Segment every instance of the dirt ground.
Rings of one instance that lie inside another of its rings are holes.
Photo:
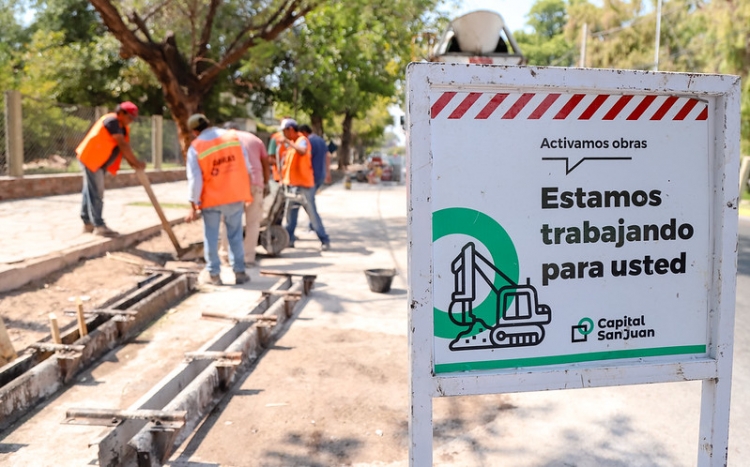
[[[0,294],[0,315],[3,319],[14,347],[17,353],[50,335],[50,314],[55,313],[61,330],[75,321],[75,317],[64,312],[75,310],[77,301],[80,296],[85,310],[97,308],[107,300],[133,287],[149,274],[145,267],[162,267],[168,261],[174,260],[174,248],[163,230],[160,235],[155,236],[129,249],[90,259],[84,260],[16,290]],[[175,233],[182,246],[202,240],[202,222],[174,226]]]

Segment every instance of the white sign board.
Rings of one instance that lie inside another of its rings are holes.
[[[428,437],[417,429],[429,406],[431,452],[431,397],[690,380],[712,380],[726,388],[727,426],[732,334],[736,261],[739,149],[739,79],[728,76],[601,70],[473,66],[442,64],[411,64],[408,73],[410,319],[413,399],[412,462]],[[715,443],[716,424],[703,429]],[[705,394],[703,404],[724,404]]]

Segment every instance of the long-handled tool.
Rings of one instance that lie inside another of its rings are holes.
[[[190,244],[187,248],[182,248],[173,230],[152,190],[149,179],[143,170],[134,170],[139,181],[147,192],[148,196],[160,219],[163,228],[176,250],[178,258],[182,260],[189,260],[203,257],[203,242],[198,242]]]

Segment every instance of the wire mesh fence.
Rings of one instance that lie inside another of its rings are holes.
[[[177,124],[172,120],[163,120],[163,133],[162,137],[163,143],[163,161],[165,164],[184,165],[177,128]]]
[[[81,171],[79,165],[76,161],[76,148],[98,117],[107,111],[106,109],[60,103],[22,95],[23,169],[24,174],[37,174]],[[130,142],[136,157],[146,162],[151,162],[153,136],[152,119],[146,116],[142,116],[130,125]],[[163,120],[162,127],[162,144],[163,150],[162,161],[165,168],[184,165],[175,121]],[[8,175],[9,156],[6,152],[6,131],[5,112],[0,112],[0,175]],[[5,109],[5,94],[0,92],[0,108]]]
[[[130,141],[131,147],[136,157],[140,160],[146,162],[150,161],[152,149],[152,127],[151,120],[146,117],[142,117],[130,124]],[[123,162],[123,167],[127,167],[127,163]]]
[[[76,155],[75,150],[78,145],[95,119],[96,113],[95,108],[82,106],[62,104],[24,96],[22,102],[22,118],[24,150],[24,174],[73,171],[78,170],[78,165],[74,163]]]

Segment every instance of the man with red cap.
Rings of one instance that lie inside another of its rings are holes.
[[[137,159],[132,150],[130,143],[130,133],[129,126],[138,116],[138,108],[134,103],[127,101],[118,105],[113,113],[109,113],[100,118],[93,126],[76,149],[77,156],[82,166],[83,180],[81,218],[84,224],[84,232],[106,237],[114,237],[120,234],[107,227],[102,218],[105,170],[116,176],[123,156],[134,169],[145,169],[145,164]]]

